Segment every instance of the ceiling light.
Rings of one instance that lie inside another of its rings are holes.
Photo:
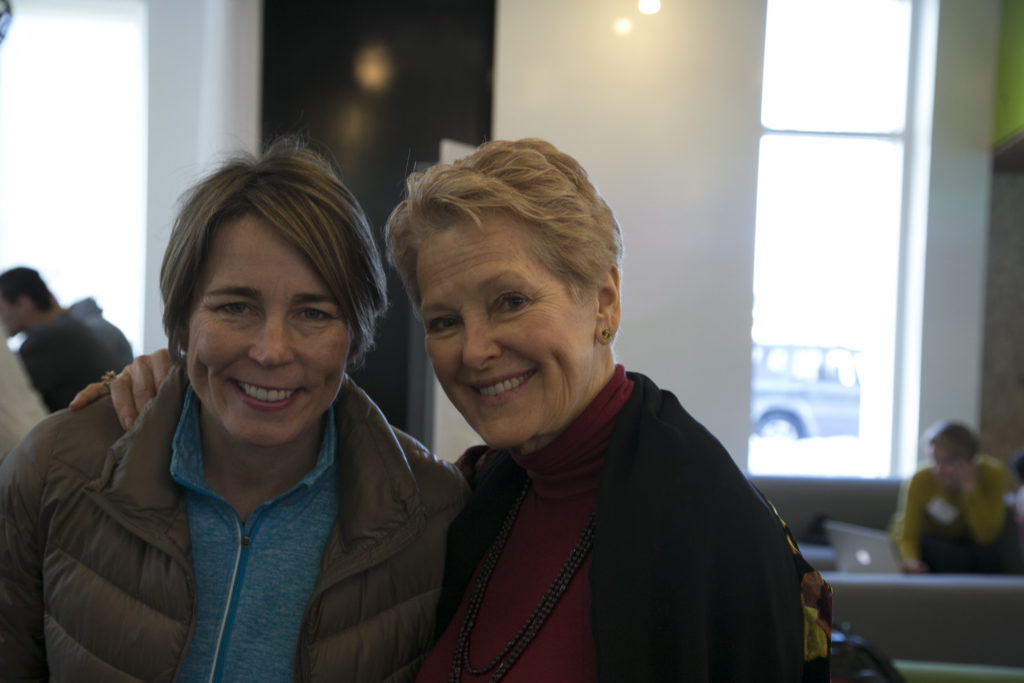
[[[660,0],[638,0],[638,9],[641,13],[649,15],[656,14],[661,8],[661,4]]]

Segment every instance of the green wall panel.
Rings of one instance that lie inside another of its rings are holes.
[[[998,145],[1024,132],[1024,0],[1003,0],[1002,13],[1002,29],[999,52],[999,68],[997,88],[996,117],[994,129],[994,142]]]

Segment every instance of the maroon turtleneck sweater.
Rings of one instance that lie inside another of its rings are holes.
[[[620,364],[607,384],[584,411],[564,432],[542,449],[526,455],[512,453],[532,481],[498,563],[492,575],[470,638],[470,662],[477,668],[492,660],[517,632],[561,568],[581,534],[595,504],[600,472],[615,419],[633,389],[633,384]],[[591,560],[589,553],[542,628],[502,680],[506,682],[552,680],[568,683],[596,681],[595,652],[588,618],[591,601],[588,573]],[[468,599],[479,571],[479,566],[452,621],[427,658],[417,678],[418,682],[448,681],[457,636],[467,610]],[[494,671],[476,676],[462,669],[462,682],[487,681]]]

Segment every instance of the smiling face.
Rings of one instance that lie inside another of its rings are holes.
[[[426,346],[436,374],[448,397],[490,447],[515,448],[527,454],[548,444],[576,418],[609,380],[615,367],[610,347],[600,334],[604,328],[614,332],[618,323],[618,271],[613,267],[604,280],[575,299],[564,282],[539,263],[530,250],[530,229],[510,219],[492,216],[479,228],[471,223],[460,224],[430,236],[421,245],[417,259],[417,277],[423,300],[421,312],[427,335]]]
[[[327,287],[297,250],[280,238],[264,220],[250,215],[224,225],[217,233],[201,276],[188,325],[187,374],[202,405],[201,414],[204,448],[230,447],[284,447],[297,454],[307,455],[319,446],[321,417],[336,397],[343,378],[349,345],[349,329]]]

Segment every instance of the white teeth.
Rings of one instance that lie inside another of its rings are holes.
[[[486,387],[479,388],[480,393],[486,396],[494,396],[512,389],[522,384],[532,373],[528,372],[514,378],[502,381]]]
[[[247,395],[261,401],[268,402],[276,402],[284,400],[293,394],[295,390],[268,389],[249,384],[242,382],[237,383]]]

